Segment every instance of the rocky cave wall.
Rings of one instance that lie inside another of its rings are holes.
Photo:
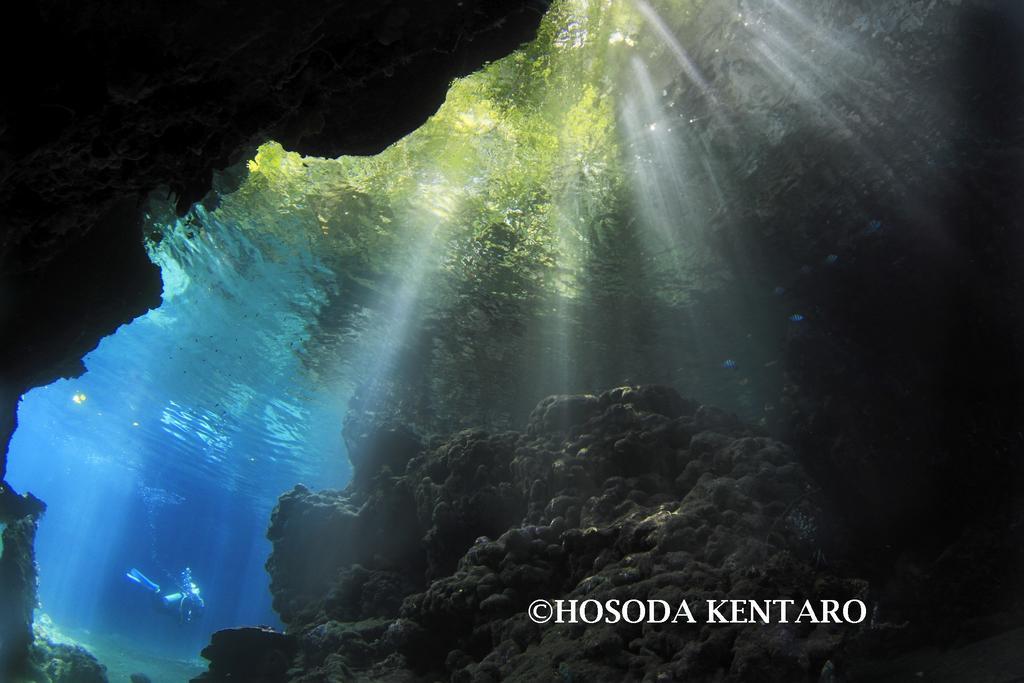
[[[727,3],[707,3],[684,44],[745,138],[745,157],[724,162],[725,175],[738,180],[715,226],[720,249],[761,288],[782,280],[816,322],[787,339],[788,399],[779,429],[788,431],[805,468],[849,521],[863,557],[874,558],[879,573],[898,563],[905,576],[889,585],[894,595],[925,568],[943,577],[976,575],[977,600],[1000,601],[1019,561],[1021,448],[1020,276],[1024,108],[1024,20],[1020,4],[1005,0],[847,2],[788,2],[826,27],[861,35],[873,56],[834,76],[833,111],[860,116],[853,127],[829,126],[788,99],[774,99],[747,67],[758,58],[733,37]],[[168,187],[183,207],[209,190],[213,171],[245,157],[255,144],[272,137],[291,149],[319,155],[375,151],[416,126],[439,104],[449,79],[511,49],[534,30],[544,3],[476,2],[213,6],[202,4],[114,3],[103,8],[52,2],[7,5],[0,11],[19,36],[0,47],[9,75],[0,114],[0,202],[4,222],[0,254],[0,438],[13,432],[16,400],[29,388],[81,371],[80,359],[101,337],[159,302],[159,276],[142,249],[137,221],[140,198],[155,187]],[[5,520],[28,515],[27,500],[4,490]],[[727,134],[712,118],[699,118],[714,151]],[[837,249],[845,249],[837,268],[801,270]],[[743,2],[745,13],[779,11],[777,3]],[[885,163],[865,159],[858,149],[872,149]],[[688,95],[682,79],[673,94]]]
[[[0,482],[5,476],[7,443],[15,428],[17,400],[26,390],[83,372],[81,359],[104,336],[160,303],[161,276],[144,251],[139,208],[150,191],[167,189],[182,210],[208,193],[215,171],[250,157],[257,144],[274,138],[290,149],[321,156],[375,153],[417,127],[442,103],[450,81],[504,55],[532,36],[548,4],[545,0],[474,0],[292,3],[116,2],[97,5],[40,0],[26,3],[5,3],[0,14],[9,35],[0,44],[5,92],[0,105],[0,421]],[[29,583],[11,583],[0,596],[5,620],[0,649],[24,651],[23,604],[34,604]],[[0,483],[0,520],[12,534],[22,520],[31,525],[43,506]],[[31,542],[7,544],[1,561],[19,567],[31,562]]]
[[[720,410],[685,399],[668,386],[619,387],[599,395],[556,396],[540,401],[523,432],[490,433],[472,429],[424,443],[399,425],[380,425],[364,434],[353,453],[354,479],[345,491],[312,492],[300,486],[280,498],[268,534],[274,549],[267,564],[276,609],[288,627],[286,635],[252,629],[220,632],[204,652],[212,666],[198,681],[248,680],[257,683],[333,681],[421,682],[432,681],[796,681],[845,674],[864,650],[921,635],[885,624],[878,613],[859,624],[708,624],[707,599],[861,600],[875,608],[873,588],[850,571],[845,538],[792,449]],[[693,606],[695,623],[538,625],[527,618],[527,607],[535,599],[662,600],[676,609],[682,600]]]
[[[27,652],[32,642],[32,614],[35,607],[36,583],[37,578],[33,549],[36,530],[37,515],[30,512],[26,514],[0,514],[0,608],[0,673],[6,674],[21,666],[17,659]],[[7,495],[4,491],[0,491],[0,496]]]

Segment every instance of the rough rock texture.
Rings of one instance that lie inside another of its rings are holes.
[[[747,22],[789,8],[840,36],[856,35],[866,46],[786,92],[765,86],[771,64],[743,34],[731,3],[704,3],[693,33],[680,40],[729,115],[723,119],[694,110],[701,99],[682,78],[670,96],[684,95],[708,149],[719,151],[732,134],[743,140],[736,158],[715,155],[719,174],[730,179],[716,227],[721,248],[763,289],[783,283],[813,324],[791,332],[785,364],[791,382],[785,418],[806,466],[842,509],[856,533],[859,556],[872,562],[892,603],[950,605],[934,596],[965,595],[960,604],[1001,605],[1021,567],[1021,440],[1018,425],[1022,409],[1020,232],[1024,78],[1021,4],[1012,0],[790,0],[785,3],[750,0],[740,3]],[[263,134],[273,134],[292,148],[325,153],[376,126],[367,116],[396,122],[415,109],[404,96],[428,91],[439,101],[442,80],[420,79],[414,66],[436,58],[457,69],[468,45],[487,50],[502,40],[464,40],[523,4],[469,2],[458,3],[345,5],[198,7],[192,5],[8,3],[0,11],[22,40],[3,41],[4,64],[12,65],[0,110],[0,202],[5,222],[0,250],[0,439],[13,429],[14,401],[24,388],[77,369],[79,357],[103,335],[157,301],[158,282],[139,245],[132,213],[139,194],[163,183],[186,201],[203,195],[213,168],[223,167]],[[789,48],[796,55],[812,55],[824,33],[795,26]],[[529,31],[513,19],[493,34],[512,41]],[[281,593],[300,612],[309,605],[298,591]],[[842,256],[833,269],[818,267],[827,254]],[[937,625],[964,615],[938,614]],[[383,109],[372,93],[391,98]]]
[[[160,273],[145,255],[140,227],[140,204],[153,189],[169,188],[183,209],[210,191],[214,173],[248,157],[256,145],[274,138],[290,149],[321,156],[376,152],[420,125],[441,104],[451,80],[505,54],[532,36],[547,5],[546,0],[472,0],[290,3],[130,2],[119,0],[99,5],[36,0],[0,6],[0,21],[10,34],[0,45],[5,90],[0,105],[0,483],[5,477],[7,443],[15,428],[17,399],[28,389],[83,372],[81,358],[105,336],[160,302]],[[0,662],[26,657],[6,652],[29,626],[6,622],[35,596],[13,596],[6,590],[0,593]]]
[[[295,639],[267,628],[239,628],[219,631],[213,635],[211,642],[202,652],[202,656],[211,661],[210,670],[194,679],[193,683],[224,681],[245,681],[249,683],[276,683],[285,681],[288,667],[297,650]]]
[[[80,646],[64,643],[53,642],[37,635],[32,651],[31,659],[36,671],[36,675],[25,680],[53,683],[108,683],[105,666],[101,664],[88,652]]]
[[[25,657],[33,640],[32,617],[36,604],[37,570],[35,563],[34,546],[38,518],[44,509],[43,504],[30,495],[19,496],[0,481],[0,679],[7,680],[28,673],[32,667]]]
[[[842,669],[844,648],[870,626],[800,625],[534,625],[525,614],[531,600],[565,598],[689,600],[700,623],[707,613],[699,604],[708,599],[871,599],[868,584],[839,572],[843,540],[823,510],[820,495],[789,448],[716,409],[689,402],[667,387],[622,387],[597,396],[558,396],[545,399],[533,413],[526,433],[465,431],[384,460],[370,453],[356,453],[357,477],[346,491],[313,493],[299,486],[281,498],[268,533],[274,548],[268,564],[276,607],[300,646],[288,679],[305,683],[330,680],[419,681],[817,680],[820,671]],[[394,443],[394,429],[388,436],[364,443]]]

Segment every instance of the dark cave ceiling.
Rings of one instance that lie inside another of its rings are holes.
[[[0,436],[5,443],[13,431],[17,398],[26,390],[81,371],[81,356],[114,330],[160,302],[159,270],[147,259],[139,236],[139,204],[155,188],[168,188],[182,210],[208,193],[215,171],[249,157],[257,145],[271,138],[307,155],[374,154],[423,123],[442,102],[451,80],[507,53],[532,36],[548,4],[543,0],[443,0],[439,2],[313,3],[120,2],[101,5],[46,1],[4,6],[3,25],[16,28],[17,39],[3,41],[0,56],[8,66],[0,112],[0,209],[5,221],[0,242],[0,344]]]

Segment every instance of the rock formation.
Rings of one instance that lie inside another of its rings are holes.
[[[717,160],[720,173],[736,181],[713,228],[721,249],[766,292],[781,282],[815,323],[788,334],[785,363],[790,384],[779,427],[788,427],[805,467],[852,524],[859,556],[874,563],[873,573],[892,575],[883,591],[893,603],[928,604],[918,591],[939,595],[963,588],[978,605],[1005,602],[1021,565],[1021,385],[1019,279],[1022,147],[1021,4],[1006,0],[887,0],[879,3],[790,1],[784,4],[828,30],[861,37],[870,60],[855,51],[816,94],[822,106],[806,108],[762,85],[761,58],[734,34],[727,3],[705,3],[692,35],[680,39],[731,117],[694,117],[707,141],[743,132],[742,156]],[[81,371],[80,358],[103,336],[158,302],[159,278],[139,244],[137,209],[141,196],[162,185],[184,204],[206,194],[213,172],[242,158],[253,144],[273,136],[291,149],[324,155],[377,149],[419,123],[441,99],[448,79],[498,55],[529,35],[541,9],[528,2],[466,2],[220,6],[206,11],[195,3],[79,5],[9,3],[0,11],[17,35],[0,47],[5,65],[32,63],[33,69],[10,69],[0,110],[0,205],[5,221],[0,249],[0,443],[13,431],[16,399],[28,388]],[[547,530],[555,522],[529,507],[546,496],[484,466],[478,493],[475,468],[458,463],[458,454],[479,444],[503,467],[517,438],[543,442],[538,431],[530,436],[463,435],[450,460],[432,444],[409,462],[437,468],[429,481],[450,499],[428,502],[393,461],[378,490],[349,491],[344,497],[295,491],[289,504],[332,528],[369,538],[386,520],[369,514],[391,499],[416,512],[417,526],[395,529],[425,540],[424,551],[390,557],[385,542],[369,557],[339,546],[312,576],[312,593],[282,568],[275,572],[279,606],[297,633],[313,622],[322,585],[337,588],[334,615],[397,614],[392,596],[410,589],[429,596],[430,581],[484,569],[457,554],[476,528],[464,515],[489,507]],[[390,652],[423,669],[441,669],[418,650],[413,626],[377,633],[383,624],[364,620],[359,639],[323,620],[323,651],[351,646],[316,666],[371,666],[381,652],[374,643],[396,643]],[[0,596],[4,648],[24,641],[25,622],[7,625],[33,598],[6,588]],[[451,636],[472,661],[452,661],[452,672],[480,667],[501,632],[482,642],[457,631]],[[3,533],[29,537],[18,496],[0,497]],[[433,601],[409,599],[405,624],[432,618]],[[578,455],[524,462],[562,476]],[[25,543],[4,543],[3,567],[24,567]],[[606,457],[639,486],[627,440],[622,454]],[[351,606],[344,596],[355,587],[387,605]],[[280,543],[302,545],[283,517],[275,521]],[[796,31],[808,41],[791,49],[809,55],[821,32]],[[681,77],[668,96],[700,100]],[[744,12],[777,12],[780,3],[748,2]],[[808,267],[841,248],[836,268]],[[343,585],[330,573],[334,563],[349,567]],[[959,617],[955,612],[934,614],[938,625]],[[549,575],[567,581],[576,575],[560,568]],[[498,529],[485,533],[507,553]],[[589,399],[557,410],[588,410]],[[930,567],[939,578],[924,584]]]
[[[419,445],[393,425],[363,439],[364,450],[353,454],[354,482],[343,492],[313,492],[300,486],[280,498],[268,534],[274,548],[268,564],[276,607],[299,646],[289,671],[274,680],[457,681],[533,680],[592,681],[641,680],[815,680],[822,670],[842,670],[844,651],[871,629],[871,624],[706,624],[708,599],[872,600],[870,586],[844,569],[844,539],[790,448],[720,411],[685,400],[669,387],[622,387],[597,396],[553,396],[539,403],[524,433],[467,431]],[[694,605],[695,624],[539,625],[528,620],[527,607],[536,599],[656,600]]]
[[[32,668],[27,656],[33,640],[32,618],[36,603],[37,571],[35,563],[34,544],[39,516],[46,507],[29,493],[21,497],[0,480],[0,674],[13,680],[15,676],[24,674]]]
[[[115,2],[101,8],[44,1],[4,5],[0,17],[12,33],[0,46],[6,94],[0,103],[0,349],[0,483],[5,477],[7,443],[15,428],[17,399],[28,389],[83,372],[81,358],[108,334],[160,302],[161,276],[144,251],[140,217],[143,198],[163,187],[185,208],[211,191],[214,172],[246,159],[258,144],[274,138],[290,149],[323,156],[376,152],[418,126],[441,104],[451,80],[509,52],[533,34],[548,3],[544,0],[345,3],[176,4]],[[5,589],[0,595],[0,662],[26,659],[23,634],[29,625],[7,623],[23,602],[34,604],[34,594],[24,597]],[[14,517],[0,497],[0,524]],[[5,557],[0,561],[17,564],[23,557]]]
[[[294,638],[265,628],[238,628],[225,630],[215,633],[209,646],[203,650],[202,656],[213,662],[208,672],[193,680],[197,682],[222,680],[243,681],[250,683],[270,683],[284,678],[291,660],[295,655],[297,646]]]
[[[37,671],[46,676],[34,679],[51,683],[108,683],[106,668],[81,646],[52,642],[37,636],[32,648],[32,661]]]

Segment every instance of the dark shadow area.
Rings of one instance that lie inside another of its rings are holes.
[[[884,587],[878,597],[895,622],[910,617],[928,624],[929,636],[943,642],[968,639],[1001,626],[1000,619],[984,626],[985,614],[1014,612],[1021,600],[1022,484],[1024,368],[1022,364],[1021,277],[1024,249],[1021,234],[1021,180],[1024,175],[1024,8],[1013,2],[988,8],[966,7],[955,30],[959,48],[930,75],[936,85],[945,83],[955,116],[949,135],[953,148],[946,160],[903,176],[908,193],[875,199],[876,207],[865,210],[863,222],[880,221],[870,239],[860,240],[840,270],[807,275],[796,290],[822,323],[790,335],[787,354],[793,417],[789,433],[810,472],[823,484],[854,533],[858,558]]]

